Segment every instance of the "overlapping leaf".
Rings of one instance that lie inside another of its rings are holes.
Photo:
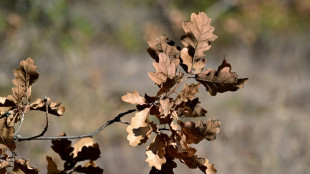
[[[65,111],[65,108],[63,104],[62,106],[60,102],[52,102],[51,103],[50,98],[45,99],[47,100],[38,99],[32,103],[30,105],[30,110],[38,110],[46,112],[46,104],[47,106],[47,110],[49,114],[52,114],[58,116],[62,116]]]
[[[146,153],[147,157],[146,162],[148,162],[150,167],[154,167],[159,170],[161,170],[162,165],[166,163],[165,153],[166,155],[165,146],[166,146],[165,143],[164,137],[166,136],[157,135],[153,142],[148,146]]]
[[[206,61],[204,58],[200,59],[193,60],[193,57],[189,54],[188,50],[189,52],[188,48],[184,47],[180,52],[181,65],[184,70],[188,73],[192,73],[195,74],[200,73],[203,69],[205,67]]]
[[[16,145],[13,138],[14,137],[15,129],[14,127],[15,121],[17,117],[13,115],[7,115],[9,116],[0,119],[0,136],[1,136],[0,140],[0,144],[2,144],[6,146],[12,151],[16,148]]]
[[[127,130],[128,134],[127,138],[131,146],[136,146],[146,142],[150,134],[151,128],[149,125],[148,117],[150,113],[150,108],[145,108],[145,109],[135,114],[135,115],[131,120],[131,125],[128,126],[126,130]]]
[[[155,59],[156,62],[160,61],[159,60],[159,54],[161,53],[165,53],[170,59],[174,59],[178,58],[179,51],[175,45],[174,46],[174,42],[169,40],[167,36],[163,35],[163,36],[158,37],[154,39],[153,40],[148,42],[149,46],[149,47],[147,50],[151,57]]]
[[[13,173],[16,174],[38,174],[39,172],[39,170],[30,166],[29,161],[28,161],[24,159],[19,159],[14,161]]]
[[[194,13],[192,13],[191,17],[191,21],[187,22],[184,22],[182,26],[184,30],[186,33],[186,35],[182,36],[181,41],[184,46],[188,48],[191,56],[194,60],[199,59],[201,59],[204,55],[204,51],[210,50],[211,46],[211,42],[218,38],[217,37],[217,36],[213,34],[214,28],[215,27],[210,26],[211,20],[205,13],[201,12],[198,15]]]
[[[206,90],[211,94],[209,95],[215,96],[217,92],[224,93],[222,92],[231,91],[235,91],[243,87],[243,85],[248,79],[246,78],[238,79],[238,75],[234,72],[231,72],[231,65],[227,63],[225,59],[224,59],[221,65],[219,66],[217,71],[211,69],[207,69],[205,72],[196,74],[195,79],[199,82],[203,84],[206,88]]]
[[[157,84],[160,85],[166,82],[168,78],[171,79],[173,79],[176,75],[176,69],[179,64],[179,59],[175,59],[171,60],[170,59],[165,53],[160,53],[159,56],[159,62],[153,62],[153,66],[155,67],[156,72],[149,72],[148,74],[151,79]]]

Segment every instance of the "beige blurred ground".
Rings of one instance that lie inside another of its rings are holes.
[[[29,16],[22,2],[15,4],[14,8],[2,2],[0,20],[9,21],[9,28],[0,29],[1,44],[0,49],[0,96],[9,95],[12,85],[11,80],[13,76],[12,70],[18,66],[20,60],[30,57],[35,59],[41,77],[33,87],[33,98],[48,96],[57,101],[61,101],[66,107],[66,114],[61,118],[51,117],[47,135],[57,135],[63,131],[70,135],[88,134],[116,115],[134,107],[121,102],[120,97],[126,93],[136,90],[142,93],[154,94],[158,88],[148,79],[147,72],[154,71],[152,60],[146,51],[148,39],[165,33],[179,44],[178,36],[183,32],[178,28],[173,28],[174,24],[181,26],[182,21],[189,18],[189,12],[180,7],[169,4],[162,8],[162,3],[151,1],[141,3],[137,1],[91,1],[87,3],[72,3],[61,6],[62,1],[49,2],[45,4],[39,1],[29,1],[32,6]],[[310,60],[309,29],[305,23],[309,23],[310,5],[305,1],[299,0],[296,6],[301,9],[305,18],[300,17],[298,22],[290,25],[285,23],[290,12],[287,6],[269,7],[267,3],[283,4],[278,1],[257,1],[252,5],[240,1],[232,7],[228,6],[221,12],[219,8],[224,4],[203,6],[199,6],[198,0],[193,2],[192,12],[206,11],[213,20],[215,32],[219,37],[212,45],[211,50],[207,52],[207,67],[217,68],[225,55],[233,70],[241,77],[249,77],[244,89],[233,93],[229,92],[212,97],[206,93],[204,88],[200,89],[200,97],[204,106],[208,111],[207,118],[221,119],[222,123],[221,131],[216,140],[211,142],[205,141],[196,146],[200,157],[206,157],[218,168],[218,173],[259,174],[306,174],[310,169],[310,153],[308,149],[310,145],[310,115],[310,89],[309,70]],[[150,169],[145,161],[145,145],[138,147],[130,147],[126,139],[126,125],[116,123],[108,127],[94,138],[100,145],[102,155],[98,163],[107,173],[117,174],[122,173],[147,173]],[[46,164],[45,155],[53,156],[59,163],[59,158],[50,148],[50,141],[17,142],[17,152],[19,156],[30,160],[31,165],[40,168],[41,173],[46,173]],[[40,133],[44,125],[44,114],[28,113],[20,133],[25,136]],[[44,13],[38,12],[40,8],[44,10],[52,9],[50,21],[36,25]],[[179,163],[174,173],[202,173],[198,170],[192,170]],[[63,15],[68,15],[70,20],[75,21],[76,16],[84,18],[66,29]],[[233,12],[233,10],[245,8],[249,11],[241,16]],[[274,14],[266,15],[264,9],[273,7]],[[269,17],[275,17],[270,24]],[[53,10],[65,8],[59,12]],[[170,16],[172,20],[164,21]],[[130,120],[131,115],[125,118]]]

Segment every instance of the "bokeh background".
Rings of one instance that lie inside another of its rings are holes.
[[[212,45],[211,50],[207,51],[207,67],[216,68],[225,56],[239,76],[249,78],[245,88],[234,93],[230,92],[211,97],[202,86],[199,94],[204,106],[208,111],[206,119],[210,118],[222,120],[221,131],[216,140],[211,142],[203,141],[197,146],[199,156],[208,158],[218,168],[218,173],[259,174],[302,174],[309,173],[310,165],[310,81],[309,77],[310,53],[310,0],[208,0],[144,0],[102,0],[75,1],[63,0],[44,1],[36,0],[0,0],[0,96],[7,96],[11,91],[13,75],[12,70],[18,67],[20,61],[30,56],[35,59],[41,77],[33,87],[33,98],[48,96],[55,101],[61,101],[66,107],[66,113],[62,118],[50,117],[50,124],[47,135],[57,135],[63,131],[70,135],[77,135],[89,133],[117,115],[133,107],[121,101],[120,97],[126,93],[137,90],[142,93],[154,94],[157,89],[146,73],[154,70],[151,57],[147,54],[147,41],[163,34],[167,35],[178,44],[183,33],[181,26],[183,20],[190,20],[190,13],[202,11],[212,18],[212,23],[219,38]],[[99,143],[102,154],[98,164],[108,173],[116,174],[121,173],[135,174],[140,173],[147,173],[150,169],[145,161],[145,145],[138,147],[130,147],[126,139],[126,125],[116,123],[108,127],[94,138]],[[17,152],[19,156],[30,160],[31,165],[40,168],[41,173],[46,173],[46,164],[45,155],[51,155],[57,162],[61,162],[58,156],[50,149],[51,141],[32,141],[17,143]],[[41,132],[45,124],[44,114],[33,112],[27,114],[20,133],[24,136],[34,135]],[[202,173],[198,170],[189,169],[179,161],[174,173]],[[130,120],[131,115],[125,118]]]

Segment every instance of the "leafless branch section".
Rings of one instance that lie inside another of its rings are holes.
[[[108,121],[103,125],[91,133],[89,134],[74,136],[48,136],[44,137],[45,132],[47,131],[48,125],[48,119],[46,119],[46,126],[42,132],[42,133],[36,136],[30,137],[23,137],[19,135],[16,135],[14,138],[15,140],[20,141],[40,140],[47,140],[66,139],[79,139],[88,137],[92,138],[97,134],[102,131],[107,127],[112,124],[116,122],[119,122],[124,124],[128,124],[130,123],[121,120],[121,118],[127,115],[136,111],[136,109],[132,109],[125,112],[118,114],[115,118]],[[48,118],[47,116],[46,114],[46,118]],[[47,115],[47,112],[46,113]]]

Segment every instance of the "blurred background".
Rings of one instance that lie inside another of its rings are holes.
[[[151,95],[156,93],[157,89],[146,73],[154,70],[151,57],[147,53],[147,41],[163,34],[180,45],[180,36],[184,33],[181,26],[183,21],[190,20],[190,13],[206,12],[212,19],[212,23],[219,38],[213,43],[211,50],[207,51],[207,67],[216,69],[225,57],[232,66],[232,70],[238,73],[240,78],[249,77],[246,87],[234,93],[230,92],[211,97],[202,86],[199,94],[204,107],[208,111],[207,118],[220,119],[222,123],[221,132],[213,142],[204,141],[197,145],[198,156],[207,158],[218,168],[218,173],[259,174],[304,174],[310,171],[310,124],[310,81],[309,77],[310,53],[310,0],[208,0],[147,0],[143,1],[135,0],[96,0],[80,1],[58,0],[49,1],[31,0],[0,0],[0,96],[6,96],[11,93],[13,74],[13,69],[17,68],[21,60],[31,57],[35,59],[40,77],[32,89],[32,100],[48,96],[54,101],[61,101],[66,107],[66,114],[61,118],[50,116],[50,124],[47,135],[57,135],[65,131],[69,136],[90,133],[118,114],[134,107],[122,102],[120,96],[137,89],[140,94],[147,93]],[[99,143],[102,155],[98,163],[107,173],[117,174],[122,173],[134,174],[139,173],[147,173],[150,169],[145,161],[145,145],[130,148],[127,141],[126,125],[115,123],[96,136],[94,140]],[[18,142],[16,151],[19,156],[30,160],[31,165],[39,168],[42,173],[46,173],[46,164],[45,155],[51,156],[60,164],[60,158],[50,149],[51,141]],[[20,133],[24,136],[39,134],[44,127],[45,122],[44,113],[28,113]],[[178,161],[178,167],[174,169],[175,173],[201,173],[201,171],[189,169]],[[125,117],[128,121],[133,114]]]

